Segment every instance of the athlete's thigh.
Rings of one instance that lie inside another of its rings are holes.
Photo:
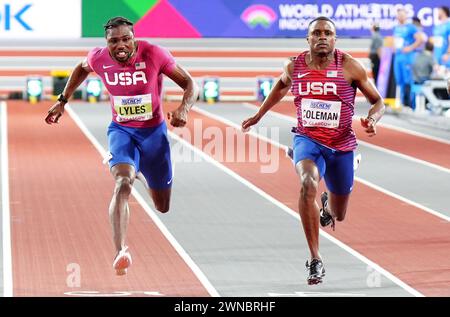
[[[325,162],[320,150],[320,145],[315,142],[309,138],[301,135],[295,135],[293,143],[293,158],[297,173],[301,177],[304,172],[314,173],[314,168],[311,168],[311,164],[308,163],[308,161],[312,161],[317,169],[318,177],[318,181],[324,176],[325,170]]]
[[[170,188],[172,185],[172,166],[169,141],[167,135],[167,128],[164,122],[163,124],[151,130],[149,135],[141,141],[139,145],[140,157],[140,164],[139,166],[140,170],[145,177],[149,186],[153,190],[164,190]]]
[[[136,171],[139,165],[139,153],[136,146],[131,134],[127,130],[127,128],[124,128],[113,122],[108,129],[108,144],[109,150],[111,157],[109,161],[109,165],[110,169],[118,164],[128,164],[133,166]]]
[[[351,192],[353,188],[354,176],[354,151],[348,152],[336,152],[325,158],[327,167],[324,179],[329,192],[329,198],[328,202],[331,209],[337,218],[338,221],[342,221],[345,216]]]
[[[332,193],[338,195],[349,195],[353,188],[354,176],[354,151],[344,152],[336,151],[332,152],[330,149],[329,155],[325,155],[326,169],[324,177],[328,190]]]

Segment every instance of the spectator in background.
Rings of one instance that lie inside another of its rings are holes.
[[[434,26],[433,31],[434,57],[438,64],[446,66],[448,68],[450,68],[450,18],[450,10],[448,6],[443,6],[438,9],[438,16],[440,23]]]
[[[430,79],[435,65],[435,60],[433,54],[433,45],[430,40],[425,43],[425,48],[422,52],[418,53],[416,57],[412,67],[414,84],[423,84],[425,81]]]
[[[380,63],[381,54],[381,50],[383,45],[383,40],[381,35],[380,34],[380,28],[378,24],[374,24],[371,29],[372,33],[370,48],[370,52],[369,56],[371,63],[373,76],[375,84],[377,87],[377,83]]]
[[[394,33],[393,31],[395,49],[394,62],[394,74],[396,83],[400,88],[400,100],[402,104],[409,107],[411,106],[410,95],[410,87],[412,80],[412,74],[411,69],[414,57],[414,51],[422,45],[422,37],[419,31],[415,25],[411,23],[407,23],[407,14],[404,8],[397,9],[397,15],[398,25],[394,27]]]
[[[420,101],[416,102],[416,95],[422,94],[422,86],[425,81],[430,80],[433,72],[436,65],[436,62],[433,56],[433,45],[431,41],[427,41],[425,45],[425,49],[422,51],[417,53],[413,65],[412,64],[413,82],[411,88],[411,101],[412,109],[416,111],[416,107],[420,108]]]

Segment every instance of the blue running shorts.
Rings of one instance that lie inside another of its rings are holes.
[[[110,170],[115,165],[120,163],[133,165],[137,174],[140,170],[145,177],[150,188],[158,190],[171,187],[172,183],[172,166],[170,152],[170,146],[167,135],[167,127],[164,120],[159,126],[148,128],[135,128],[123,126],[113,122],[109,125],[107,134],[108,138],[109,150],[112,157],[109,161]]]
[[[307,159],[314,161],[319,171],[320,179],[324,178],[327,187],[330,192],[339,195],[347,195],[352,191],[354,178],[354,151],[349,151],[345,152],[331,149],[303,135],[295,134],[293,142],[293,157],[295,166],[300,161]]]

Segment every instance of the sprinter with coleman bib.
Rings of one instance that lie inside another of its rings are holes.
[[[325,273],[323,262],[319,250],[319,221],[322,226],[334,225],[335,220],[343,221],[345,217],[354,179],[354,151],[357,145],[355,134],[352,128],[352,118],[354,111],[356,88],[360,89],[372,106],[366,118],[361,118],[361,124],[369,136],[376,135],[376,124],[383,114],[385,109],[382,98],[370,80],[363,66],[351,56],[335,48],[336,36],[336,28],[333,21],[326,17],[318,17],[309,24],[307,40],[309,44],[309,50],[288,61],[281,76],[255,115],[243,121],[242,126],[243,132],[258,123],[265,114],[291,90],[297,110],[298,125],[294,129],[295,135],[293,141],[294,147],[291,153],[300,182],[299,212],[311,255],[310,262],[305,263],[309,272],[307,280],[308,285],[321,283]],[[320,180],[324,178],[328,191],[321,194],[322,207],[320,210],[316,200]]]

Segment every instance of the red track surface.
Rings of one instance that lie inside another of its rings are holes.
[[[64,292],[97,291],[110,294],[121,291],[153,291],[172,296],[208,296],[205,289],[138,204],[132,198],[131,203],[132,214],[128,240],[135,262],[126,277],[116,277],[111,267],[113,251],[107,213],[113,183],[106,166],[102,165],[99,155],[67,114],[59,127],[49,127],[42,121],[50,103],[31,105],[21,102],[8,102],[8,117],[11,219],[14,296],[62,296]],[[449,223],[359,183],[356,183],[346,221],[337,225],[337,231],[329,233],[381,266],[426,296],[450,296],[450,252]],[[221,162],[293,210],[297,210],[298,182],[291,161],[285,158],[283,151],[259,141],[279,155],[280,164],[276,174],[262,174],[260,168],[263,164],[257,163]],[[429,140],[405,134],[403,142],[415,153],[427,152]],[[201,119],[203,128],[218,127],[225,134],[226,125],[191,111],[188,126],[192,133],[194,119]],[[81,288],[67,287],[66,280],[71,273],[66,271],[69,263],[78,263],[81,269]],[[384,142],[389,145],[392,137],[384,130],[371,141]],[[178,103],[166,103],[165,112],[176,107]],[[202,148],[211,140],[203,140]],[[248,145],[245,152],[248,158],[249,152]]]
[[[10,101],[8,105],[8,115],[11,228],[14,296],[63,296],[65,292],[94,291],[110,294],[120,291],[139,291],[134,295],[143,295],[142,291],[155,291],[168,296],[209,296],[200,282],[136,201],[131,198],[130,205],[132,215],[129,227],[128,241],[134,262],[126,277],[116,277],[112,268],[114,254],[107,211],[113,188],[113,181],[99,154],[66,113],[59,126],[49,127],[43,120],[50,103],[42,103],[35,105]],[[68,287],[66,281],[72,271],[66,272],[69,263],[79,264],[81,271],[81,287]]]
[[[411,286],[427,296],[450,296],[450,269],[448,265],[450,261],[450,224],[439,218],[375,190],[360,183],[356,183],[352,196],[346,222],[338,223],[336,232],[326,230],[332,235],[378,264]],[[286,159],[283,150],[267,145],[273,151],[279,151],[280,163],[278,171],[274,174],[261,174],[259,163],[238,163],[221,162],[225,165],[293,210],[298,211],[297,203],[299,188],[291,160]],[[201,119],[203,128],[212,127],[219,127],[225,136],[226,125],[192,111],[190,114],[188,127],[193,134],[193,123],[195,119]],[[422,140],[410,135],[410,143],[416,145],[415,151],[419,152],[423,150]],[[174,108],[174,104],[167,104],[166,111]],[[381,132],[377,138],[385,140],[386,136]],[[203,147],[211,140],[203,140]],[[248,158],[249,152],[248,145],[245,153]],[[250,137],[246,135],[247,145]]]

